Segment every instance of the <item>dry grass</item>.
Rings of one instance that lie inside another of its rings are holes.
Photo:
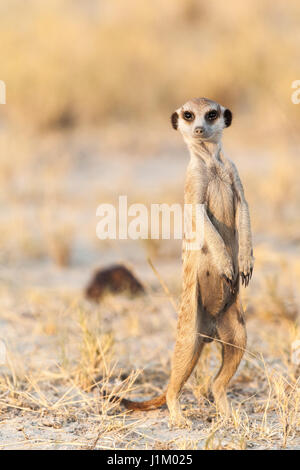
[[[47,296],[31,298],[32,315],[18,314],[18,324],[8,313],[3,320],[15,326],[15,344],[8,344],[8,363],[2,370],[0,385],[0,428],[2,448],[97,448],[208,449],[292,448],[299,445],[299,390],[297,377],[290,361],[291,319],[282,325],[280,338],[276,321],[248,318],[249,344],[240,372],[233,381],[229,391],[233,409],[232,421],[224,421],[215,414],[214,405],[208,401],[204,393],[203,378],[211,377],[216,370],[218,356],[211,346],[207,347],[194,378],[187,386],[182,399],[186,413],[193,421],[193,429],[178,432],[167,429],[167,411],[128,414],[116,404],[100,397],[105,391],[122,396],[158,393],[165,385],[168,373],[173,332],[162,328],[163,324],[172,324],[172,310],[167,299],[156,298],[148,299],[129,301],[119,298],[112,303],[93,308],[81,300],[75,303],[72,296]],[[133,310],[141,326],[133,341],[122,344],[130,331],[131,314]],[[13,354],[19,339],[25,349],[35,344],[36,353],[19,356]],[[43,315],[37,316],[37,311],[48,306],[50,319]],[[39,323],[30,336],[23,334],[32,328],[33,323]],[[277,359],[271,354],[274,348],[281,349]],[[50,331],[46,328],[50,320],[57,326]],[[2,297],[2,301],[10,295],[8,290]],[[137,368],[146,366],[142,374]],[[137,372],[129,375],[132,366]],[[145,311],[142,317],[139,312],[141,308]],[[257,346],[264,343],[263,350]]]

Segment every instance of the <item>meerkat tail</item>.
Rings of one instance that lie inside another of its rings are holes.
[[[151,410],[158,408],[162,406],[166,403],[166,393],[163,393],[163,394],[155,398],[146,401],[140,402],[133,401],[126,399],[122,399],[121,402],[127,409],[132,410],[142,410],[146,411]]]
[[[115,395],[111,397],[109,397],[109,401],[115,401],[120,400],[120,404],[124,405],[127,409],[132,410],[139,410],[146,411],[153,410],[162,406],[166,403],[166,392],[163,393],[163,394],[155,398],[141,402],[134,401],[123,398],[121,398]]]

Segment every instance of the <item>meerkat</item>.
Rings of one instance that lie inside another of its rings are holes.
[[[142,402],[136,402],[125,399],[120,401],[130,410],[150,410],[167,403],[170,414],[170,424],[181,427],[187,424],[182,414],[179,402],[179,396],[182,388],[192,372],[206,343],[216,339],[220,341],[222,346],[222,364],[212,384],[212,392],[218,412],[227,416],[231,413],[226,394],[228,384],[238,368],[246,347],[246,331],[243,311],[239,294],[240,280],[247,287],[252,275],[254,262],[249,211],[242,184],[235,164],[224,156],[221,141],[223,130],[231,125],[232,115],[230,110],[207,98],[196,98],[187,102],[172,114],[171,121],[173,128],[180,131],[190,153],[190,159],[187,170],[184,194],[184,204],[202,204],[204,209],[204,241],[198,250],[188,250],[183,242],[183,284],[181,302],[179,309],[176,340],[172,361],[170,380],[165,393],[154,399]]]

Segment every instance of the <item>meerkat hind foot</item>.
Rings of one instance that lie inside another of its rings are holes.
[[[215,395],[215,401],[217,414],[221,416],[224,419],[229,419],[232,415],[231,405],[230,404],[228,400],[226,395],[224,395],[222,396],[217,398]]]
[[[175,414],[171,414],[169,420],[169,429],[180,428],[191,428],[192,424],[191,420],[190,420],[184,416],[183,415],[181,412],[176,412]]]

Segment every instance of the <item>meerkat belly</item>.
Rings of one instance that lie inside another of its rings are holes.
[[[224,241],[229,250],[235,237],[235,209],[234,196],[231,183],[230,183],[219,178],[214,178],[209,184],[207,194],[207,213],[212,223],[220,234]]]
[[[234,195],[232,189],[231,184],[218,178],[214,178],[210,183],[208,187],[206,208],[208,216],[224,241],[227,250],[232,260],[235,271],[237,267],[237,258],[238,248],[235,221],[235,212]],[[215,265],[209,246],[204,242],[200,255],[200,260],[198,274],[198,287],[199,291],[198,306],[204,316],[214,316],[221,312],[231,302],[232,294],[229,288],[220,274]]]

